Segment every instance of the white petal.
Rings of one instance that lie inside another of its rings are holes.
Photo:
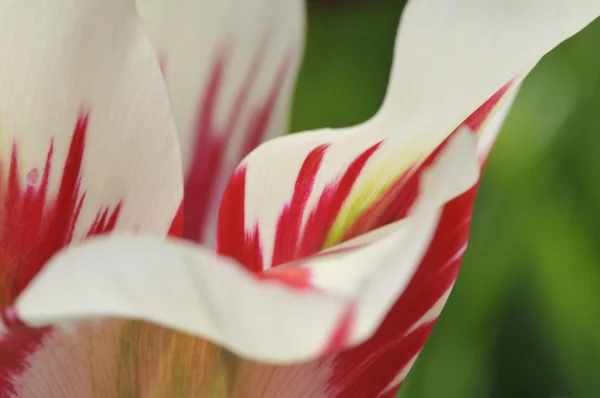
[[[45,269],[16,302],[17,313],[27,324],[38,325],[51,322],[105,316],[131,317],[149,320],[208,338],[244,356],[275,362],[286,362],[317,357],[326,350],[359,343],[370,336],[409,280],[425,249],[437,222],[440,206],[450,198],[470,188],[478,178],[476,141],[470,133],[462,132],[452,139],[446,150],[424,176],[422,182],[422,193],[405,226],[411,233],[392,233],[373,244],[381,250],[364,252],[360,249],[350,252],[313,258],[308,265],[314,269],[342,264],[349,269],[369,265],[370,270],[361,277],[347,282],[353,286],[344,292],[324,286],[307,289],[298,289],[277,281],[262,280],[231,261],[217,257],[192,244],[174,241],[166,242],[151,238],[116,237],[100,238],[65,251],[48,264]]]
[[[379,128],[409,134],[418,134],[437,143],[455,128],[480,104],[503,85],[516,76],[532,67],[545,53],[583,28],[600,15],[600,0],[446,0],[410,0],[404,10],[397,36],[394,61],[388,93],[377,119]]]
[[[37,1],[8,0],[0,2],[0,128],[2,134],[2,170],[8,171],[12,144],[16,148],[18,159],[18,177],[22,194],[27,189],[40,192],[43,188],[45,170],[49,172],[49,185],[44,211],[52,213],[65,225],[77,221],[74,236],[75,241],[87,234],[97,216],[109,208],[108,217],[118,204],[122,204],[117,220],[117,229],[165,234],[182,199],[181,165],[177,137],[166,90],[155,55],[132,1],[116,0],[63,0],[49,4]],[[84,155],[81,167],[65,161],[79,118],[83,129],[86,114],[88,121],[84,142],[75,143],[71,149]],[[59,193],[65,198],[60,209],[51,209]],[[24,203],[24,199],[18,203],[31,213],[36,211],[33,205]],[[50,215],[46,214],[43,222],[53,222],[52,228],[59,228]],[[45,244],[36,237],[27,244],[41,246]],[[81,212],[77,217],[77,202],[83,200]],[[61,185],[63,170],[69,182]],[[11,189],[3,182],[3,193]],[[28,227],[20,223],[18,233]],[[50,235],[61,233],[55,229]],[[70,241],[66,236],[61,243]],[[56,235],[48,238],[60,240]]]
[[[137,6],[163,65],[182,146],[186,183],[184,227],[186,238],[213,243],[219,201],[229,177],[241,159],[262,140],[287,133],[289,108],[293,89],[302,54],[304,35],[304,6],[301,0],[137,0]]]

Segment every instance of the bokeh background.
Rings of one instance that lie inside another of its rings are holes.
[[[492,154],[485,173],[476,206],[469,248],[455,289],[425,348],[399,394],[402,398],[499,398],[600,397],[600,183],[600,20],[560,46],[542,60],[525,82]],[[309,0],[309,23],[307,51],[294,102],[292,129],[296,131],[328,126],[339,127],[359,123],[373,115],[381,103],[387,82],[397,24],[404,4],[404,0]]]

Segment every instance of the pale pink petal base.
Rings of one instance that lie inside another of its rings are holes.
[[[226,396],[226,385],[222,349],[201,339],[141,322],[117,320],[79,323],[53,329],[44,340],[44,345],[27,359],[27,370],[12,379],[17,396],[24,398],[55,397],[162,397],[179,396],[183,397]]]

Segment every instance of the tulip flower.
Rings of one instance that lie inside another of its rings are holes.
[[[76,0],[46,1],[0,0],[0,260],[0,397],[393,397],[413,364],[452,289],[467,244],[471,214],[481,169],[523,77],[543,55],[600,15],[598,0],[410,0],[403,11],[387,95],[379,112],[371,120],[352,128],[301,133],[270,140],[252,150],[259,142],[284,131],[294,79],[301,57],[304,15],[301,0],[138,0]]]

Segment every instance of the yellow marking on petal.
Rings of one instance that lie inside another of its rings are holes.
[[[430,153],[430,149],[409,151],[405,149],[401,152],[392,154],[385,161],[377,160],[382,162],[372,171],[367,175],[361,175],[342,207],[327,236],[323,249],[329,248],[341,242],[346,232],[353,222],[371,207],[394,183],[399,178],[415,164],[423,159]],[[365,167],[369,166],[370,160]],[[398,164],[400,158],[402,163]]]

